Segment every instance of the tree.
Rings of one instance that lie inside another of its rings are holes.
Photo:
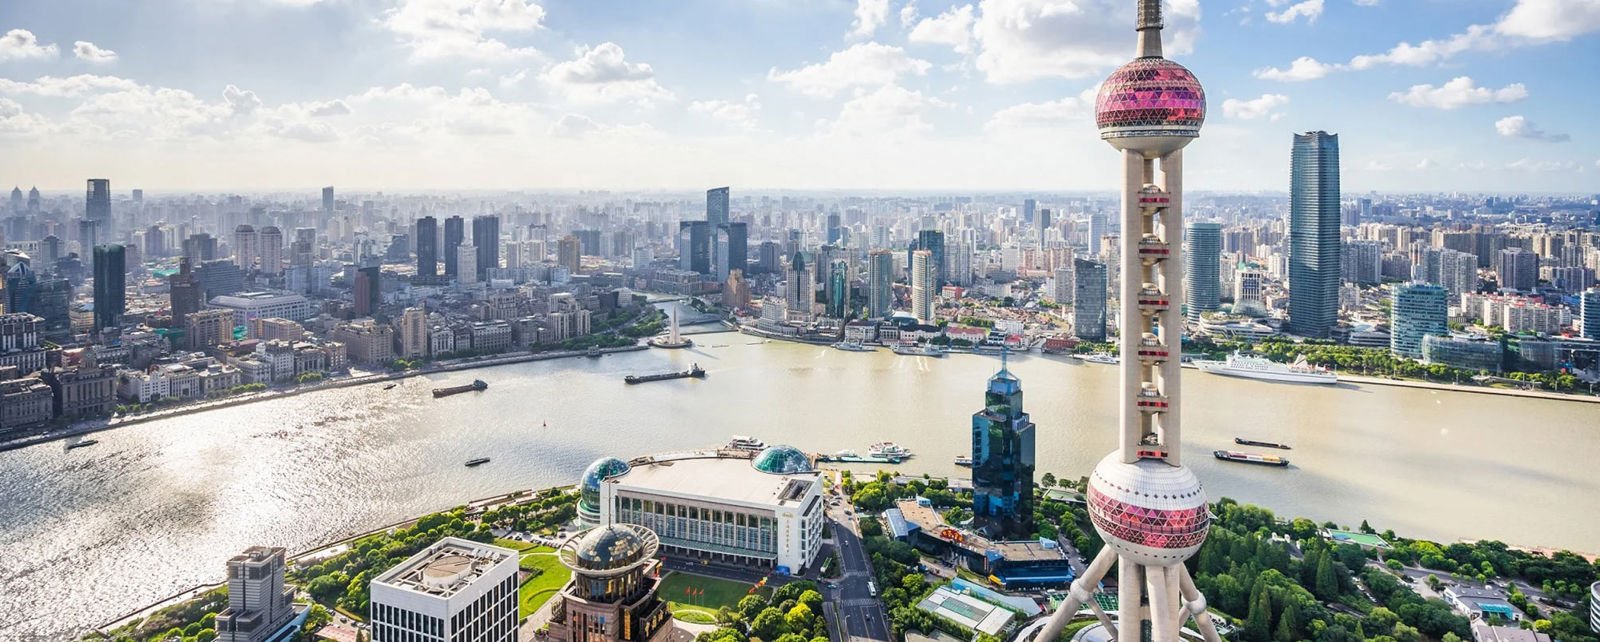
[[[1317,563],[1314,591],[1319,598],[1330,601],[1336,599],[1339,593],[1338,579],[1333,567],[1331,558],[1326,555],[1322,555]]]
[[[763,596],[756,594],[752,594],[741,598],[737,604],[737,610],[744,621],[752,621],[767,605],[767,601]]]
[[[820,612],[822,608],[823,597],[817,590],[809,589],[800,594],[798,599],[799,603],[808,607],[814,613]]]
[[[792,634],[806,635],[812,632],[815,626],[816,617],[812,610],[803,604],[796,604],[784,617],[784,622],[788,631]]]
[[[1057,482],[1056,477],[1052,473],[1046,472],[1041,479],[1041,484],[1045,487],[1055,486]]]
[[[784,614],[775,607],[765,607],[751,621],[751,633],[765,640],[775,640],[783,634],[788,632]]]
[[[1300,639],[1301,619],[1298,603],[1290,599],[1281,616],[1277,627],[1276,638],[1277,642],[1295,642]]]
[[[1258,578],[1254,589],[1250,607],[1244,629],[1245,638],[1251,642],[1266,642],[1271,639],[1271,622],[1272,610],[1270,593]]]

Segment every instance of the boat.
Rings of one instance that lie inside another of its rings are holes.
[[[391,383],[383,387],[384,390],[389,390],[394,388],[398,386],[400,384],[396,383]]]
[[[481,380],[475,380],[472,383],[463,385],[443,388],[436,388],[432,391],[434,398],[440,398],[462,393],[476,391],[482,391],[487,389],[487,383]]]
[[[908,458],[912,456],[912,452],[905,448],[893,442],[886,441],[873,444],[869,448],[869,454],[876,457],[889,457]]]
[[[704,378],[707,372],[694,363],[690,370],[649,375],[628,375],[623,378],[627,384],[634,384],[683,378]]]
[[[1118,364],[1120,360],[1117,356],[1107,353],[1093,353],[1082,358],[1084,362],[1103,364]]]
[[[1302,356],[1291,364],[1284,364],[1272,361],[1264,357],[1235,352],[1224,361],[1200,361],[1195,363],[1201,371],[1214,374],[1271,381],[1327,385],[1338,383],[1337,374],[1323,367],[1309,365]]]
[[[87,439],[71,443],[66,446],[67,450],[93,446],[99,442],[95,439]]]
[[[728,448],[737,450],[760,451],[766,448],[766,443],[755,437],[739,435],[734,435],[728,444]]]
[[[1261,465],[1284,467],[1289,465],[1289,460],[1281,457],[1236,451],[1220,450],[1214,450],[1215,458],[1222,460]]]
[[[945,356],[945,351],[937,346],[927,345],[902,344],[890,347],[895,354],[907,356],[916,356],[941,357]]]
[[[487,463],[491,461],[491,459],[487,457],[479,457],[467,461],[465,464],[468,467],[475,467]]]
[[[826,463],[864,463],[887,464],[900,464],[906,457],[879,454],[861,455],[855,451],[846,449],[830,455],[822,454],[817,455],[817,460]]]
[[[877,351],[875,347],[865,346],[857,342],[842,341],[834,344],[831,346],[842,351],[859,352],[872,352]]]
[[[957,455],[954,459],[955,465],[962,467],[970,467],[973,465],[973,461],[971,457],[963,455]]]
[[[1239,445],[1273,448],[1287,450],[1291,449],[1290,445],[1273,442],[1253,440],[1240,437],[1235,437],[1234,442]]]
[[[598,358],[603,356],[604,354],[598,346],[591,346],[586,352],[586,356],[593,358]]]

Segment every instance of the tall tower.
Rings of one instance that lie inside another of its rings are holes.
[[[1220,224],[1201,222],[1190,224],[1188,232],[1186,283],[1185,288],[1189,295],[1186,304],[1186,315],[1190,321],[1198,321],[1203,313],[1218,310],[1221,299],[1220,270],[1222,233]]]
[[[1120,301],[1121,365],[1119,448],[1102,459],[1089,478],[1086,495],[1092,523],[1106,543],[1036,639],[1054,642],[1080,607],[1088,603],[1114,640],[1178,642],[1181,628],[1192,616],[1206,641],[1220,642],[1202,598],[1183,563],[1204,543],[1210,525],[1206,496],[1198,479],[1182,464],[1179,375],[1180,340],[1183,324],[1177,302],[1182,301],[1182,149],[1198,135],[1205,116],[1204,89],[1188,69],[1161,56],[1161,0],[1139,0],[1137,13],[1138,57],[1114,72],[1100,87],[1095,115],[1102,138],[1121,152],[1123,168]],[[1119,615],[1115,622],[1092,601],[1092,593],[1114,563],[1118,567]]]
[[[116,237],[111,226],[111,200],[109,179],[87,179],[85,219],[96,228],[96,244],[99,238],[111,239]],[[84,249],[92,248],[95,243],[88,243]]]
[[[1023,410],[1023,393],[1019,380],[1007,368],[1007,353],[1003,352],[1001,369],[989,379],[985,394],[984,408],[973,415],[971,427],[973,502],[972,508],[977,529],[991,538],[1013,540],[1030,538],[1034,532],[1033,474],[1035,469],[1035,431],[1029,415]]]
[[[1291,174],[1290,246],[1288,326],[1293,334],[1315,338],[1328,338],[1337,320],[1338,296],[1342,266],[1340,256],[1340,167],[1337,135],[1316,131],[1294,135]]]

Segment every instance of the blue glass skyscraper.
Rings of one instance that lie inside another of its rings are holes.
[[[1185,309],[1186,317],[1192,321],[1198,321],[1202,313],[1220,309],[1221,295],[1220,270],[1222,241],[1221,224],[1201,222],[1189,225],[1188,240],[1185,289],[1187,297]]]
[[[1340,245],[1340,165],[1337,135],[1321,131],[1294,135],[1292,155],[1291,183],[1289,293],[1289,329],[1295,335],[1317,338],[1328,338],[1337,320],[1338,296],[1341,274]]]
[[[971,434],[973,475],[973,510],[976,529],[994,539],[1020,539],[1033,537],[1033,477],[1035,466],[1035,432],[1030,417],[1023,409],[1023,396],[1019,379],[1010,373],[1002,360],[1002,369],[989,379],[985,396],[985,408],[973,414]]]

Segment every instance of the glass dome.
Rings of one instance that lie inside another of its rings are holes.
[[[1120,148],[1139,149],[1145,142],[1169,151],[1180,148],[1190,139],[1198,136],[1205,117],[1206,103],[1203,87],[1193,74],[1180,63],[1157,57],[1147,57],[1133,60],[1112,73],[1102,85],[1097,96],[1096,121],[1102,138]],[[1142,138],[1154,139],[1147,141],[1121,140]]]
[[[813,472],[814,470],[808,456],[795,447],[784,445],[774,445],[760,452],[753,460],[753,467],[760,471],[771,474],[785,474]]]
[[[580,480],[580,507],[597,513],[599,505],[599,487],[601,482],[606,479],[629,472],[630,467],[626,462],[614,457],[606,457],[597,460],[587,467]]]
[[[594,529],[580,538],[577,544],[576,558],[582,568],[592,570],[608,570],[623,567],[638,560],[645,547],[645,542],[642,538],[623,525],[611,525]]]

